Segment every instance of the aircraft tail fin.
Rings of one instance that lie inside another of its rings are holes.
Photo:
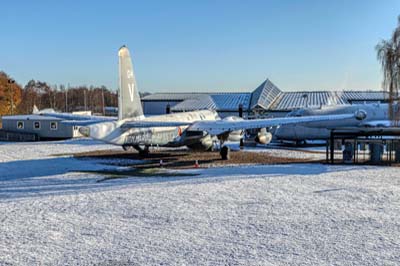
[[[38,114],[39,112],[39,110],[35,104],[34,104],[32,113],[34,114]]]
[[[134,73],[131,59],[129,51],[126,46],[122,46],[119,50],[118,54],[119,58],[119,98],[118,115],[118,119],[120,120],[128,118],[143,117],[143,111]]]

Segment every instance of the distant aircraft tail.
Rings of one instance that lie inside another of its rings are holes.
[[[119,58],[119,95],[118,118],[119,120],[126,119],[126,118],[143,117],[143,111],[134,73],[131,59],[129,51],[126,46],[122,46],[119,50],[118,54]]]
[[[36,105],[34,105],[33,108],[32,114],[36,114],[38,115],[48,113],[56,113],[56,111],[52,108],[48,108],[40,110],[38,109]]]
[[[32,113],[34,114],[38,114],[39,112],[39,110],[35,104],[33,107],[33,109]]]

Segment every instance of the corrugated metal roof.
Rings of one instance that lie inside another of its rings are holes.
[[[240,104],[242,104],[244,110],[248,110],[250,102],[251,97],[251,93],[234,93],[230,94],[217,94],[211,95],[212,99],[216,103],[218,110],[227,110],[237,111],[239,107]]]
[[[385,92],[373,91],[305,91],[301,92],[287,92],[280,95],[280,96],[269,109],[274,110],[291,110],[296,108],[307,107],[318,107],[324,105],[344,104],[348,104],[352,101],[369,101],[373,100],[382,101],[385,99]]]
[[[185,100],[171,108],[172,111],[186,111],[206,109],[213,109],[219,111],[237,111],[241,103],[245,111],[248,111],[251,95],[251,93],[217,93],[215,94],[203,95],[200,97],[198,96],[194,98]]]
[[[283,92],[273,84],[270,80],[266,79],[263,83],[256,88],[252,93],[157,93],[144,97],[142,101],[178,101],[179,103],[171,108],[172,111],[186,111],[208,109],[213,109],[219,111],[236,111],[241,103],[245,111],[252,110],[256,108],[273,111],[289,111],[296,108],[309,107],[319,107],[324,105],[343,104],[347,104],[352,102],[373,101],[384,101],[386,93],[382,91],[313,91],[291,92]]]
[[[209,95],[203,95],[200,97],[193,98],[191,99],[187,99],[177,104],[170,109],[173,111],[182,111],[180,112],[187,111],[199,110],[210,109],[216,109],[216,106]]]
[[[275,110],[289,110],[302,107],[318,107],[322,105],[335,104],[345,104],[344,100],[337,96],[335,92],[320,91],[318,92],[295,92],[283,93],[279,100],[278,99],[270,109]]]
[[[143,101],[183,101],[188,99],[192,99],[197,97],[201,97],[205,95],[209,95],[209,93],[197,93],[193,92],[195,93],[157,93],[151,94],[146,96],[141,99]]]
[[[344,91],[342,92],[338,92],[336,93],[341,94],[341,97],[348,101],[359,100],[359,101],[368,100],[383,100],[388,98],[388,93],[383,91]]]

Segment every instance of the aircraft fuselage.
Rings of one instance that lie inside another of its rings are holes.
[[[359,105],[350,105],[326,107],[319,109],[301,109],[288,114],[292,116],[332,115],[357,112],[359,110],[365,111],[366,115],[366,119],[361,121],[354,118],[324,122],[314,122],[280,126],[275,132],[275,137],[279,140],[293,140],[291,141],[326,139],[330,136],[331,129],[347,127],[356,127],[366,125],[372,121],[383,121],[389,119],[388,110],[388,104],[363,104]],[[375,125],[379,127],[379,124]]]
[[[142,118],[121,120],[117,121],[94,124],[81,129],[81,133],[92,138],[112,144],[124,146],[135,146],[139,145],[150,146],[163,146],[174,147],[194,144],[205,140],[208,136],[203,132],[189,132],[186,130],[189,126],[169,127],[149,127],[125,129],[120,126],[126,122],[133,121],[144,121],[149,122],[153,121],[174,122],[186,122],[190,123],[203,120],[217,120],[219,118],[216,112],[207,110],[200,111],[188,112],[180,113],[176,113]]]

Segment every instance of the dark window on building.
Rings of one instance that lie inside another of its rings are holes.
[[[34,129],[40,129],[41,127],[41,125],[39,121],[35,121],[34,124]]]
[[[50,129],[53,130],[57,130],[58,126],[57,122],[51,122],[50,125]]]
[[[24,129],[24,122],[22,121],[18,121],[17,124],[17,129]]]

